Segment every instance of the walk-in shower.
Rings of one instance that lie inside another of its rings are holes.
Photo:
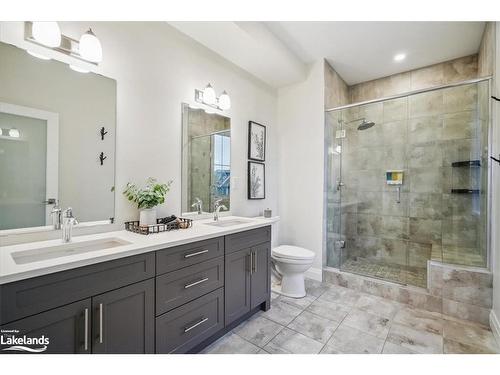
[[[427,285],[428,262],[432,260],[452,264],[487,268],[488,258],[488,205],[489,95],[489,79],[464,82],[391,98],[344,106],[326,111],[327,240],[327,266],[354,273],[422,287]]]

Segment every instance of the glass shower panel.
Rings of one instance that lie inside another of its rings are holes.
[[[429,260],[478,267],[487,267],[487,242],[489,106],[489,80],[477,83],[467,84],[326,112],[327,171],[327,265],[350,272],[421,287],[427,287],[427,268]]]

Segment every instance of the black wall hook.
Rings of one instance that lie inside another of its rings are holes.
[[[101,139],[102,140],[104,140],[104,136],[109,132],[105,131],[105,127],[102,127],[100,131]]]
[[[500,101],[500,99],[495,96],[491,96],[491,98],[497,101]]]
[[[102,152],[101,151],[99,158],[101,167],[103,165],[104,161],[107,157],[103,155],[105,154]]]
[[[490,156],[491,159],[500,164],[500,159],[498,159],[492,156]],[[500,158],[500,155],[499,156]]]

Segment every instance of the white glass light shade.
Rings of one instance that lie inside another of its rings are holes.
[[[43,60],[49,60],[52,58],[43,55],[39,53],[31,51],[32,50],[27,50],[27,53],[30,54],[30,55]]]
[[[211,105],[215,104],[217,100],[216,96],[215,91],[209,83],[203,91],[203,102],[209,105]]]
[[[222,110],[226,110],[230,109],[231,105],[231,101],[229,96],[226,91],[224,91],[219,98],[218,105]]]
[[[97,63],[102,61],[102,48],[101,44],[99,40],[92,31],[90,28],[86,33],[82,35],[79,41],[79,53],[81,57],[89,61]]]
[[[61,42],[61,32],[57,22],[53,21],[47,22],[41,22],[37,21],[32,23],[32,35],[35,40],[39,43],[49,47],[56,47],[60,46]]]
[[[89,70],[85,69],[75,65],[70,64],[69,67],[74,71],[81,73],[89,73]]]

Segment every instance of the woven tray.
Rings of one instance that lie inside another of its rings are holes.
[[[131,221],[125,222],[125,229],[132,232],[145,235],[164,232],[181,229],[186,229],[192,227],[193,219],[178,218],[172,222],[165,224],[161,223],[165,218],[157,218],[157,224],[154,225],[142,226],[139,225],[139,221]]]

